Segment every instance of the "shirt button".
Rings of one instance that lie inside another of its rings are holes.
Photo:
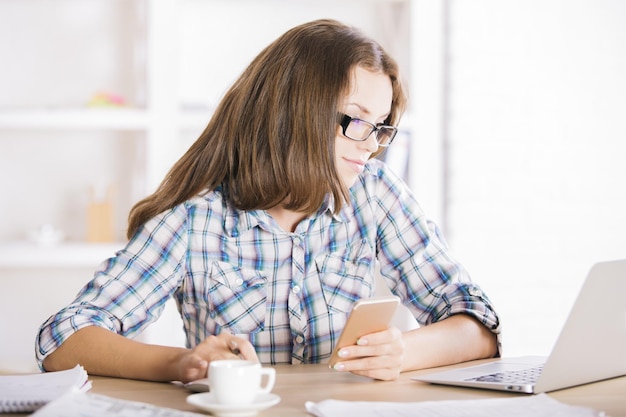
[[[292,288],[292,292],[295,294],[298,294],[299,293],[301,289],[300,287],[296,285]]]
[[[296,343],[298,344],[302,344],[304,342],[304,338],[300,335],[298,335],[295,339]]]
[[[241,285],[242,285],[244,281],[242,280],[244,279],[238,278],[235,281],[236,285],[240,286]]]
[[[483,293],[480,289],[474,288],[470,288],[469,290],[469,294],[473,296],[480,297],[484,296],[483,295]]]

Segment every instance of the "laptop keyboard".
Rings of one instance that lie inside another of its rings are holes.
[[[522,370],[501,372],[468,379],[468,381],[493,382],[501,383],[524,384],[536,382],[543,369],[543,365]]]

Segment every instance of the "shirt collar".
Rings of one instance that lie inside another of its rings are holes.
[[[224,200],[225,213],[224,218],[224,229],[230,236],[235,237],[245,232],[258,226],[266,230],[272,230],[269,215],[265,210],[239,210],[229,204]],[[331,216],[335,221],[342,222],[348,222],[350,218],[347,211],[347,207],[343,207],[338,213],[332,213],[335,206],[333,197],[330,193],[325,196],[324,201],[317,212],[313,217],[317,218],[326,215]]]

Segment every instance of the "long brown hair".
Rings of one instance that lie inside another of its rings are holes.
[[[381,71],[391,78],[393,93],[391,112],[386,123],[396,124],[407,102],[400,81],[397,64],[378,44],[356,29],[332,20],[318,20],[294,27],[263,50],[252,62],[226,93],[200,137],[174,165],[156,191],[136,204],[130,212],[127,235],[130,239],[147,220],[206,190],[212,190],[221,185],[229,202],[239,210],[267,209],[282,204],[288,209],[311,213],[318,209],[329,192],[334,196],[336,211],[348,198],[348,193],[334,167],[334,143],[337,131],[336,117],[340,98],[349,90],[352,70],[358,65],[373,71]]]

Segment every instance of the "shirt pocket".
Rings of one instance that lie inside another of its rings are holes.
[[[205,299],[208,303],[209,314],[219,328],[224,328],[235,334],[249,334],[263,331],[265,326],[267,291],[267,276],[261,271],[241,268],[222,262],[214,262],[211,266],[206,289]]]
[[[349,313],[354,303],[359,299],[372,297],[374,291],[373,280],[373,252],[367,241],[363,240],[347,249],[344,254],[338,253],[327,254],[319,256],[315,261],[318,274],[326,303],[330,312]]]

